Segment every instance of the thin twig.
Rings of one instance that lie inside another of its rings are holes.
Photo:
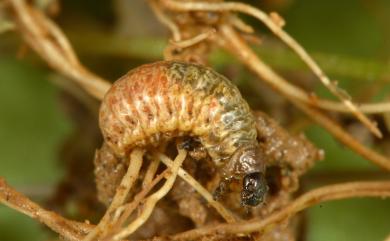
[[[72,49],[65,36],[52,21],[45,16],[39,11],[27,6],[24,1],[18,0],[11,0],[16,13],[17,22],[17,26],[28,44],[45,60],[56,70],[80,84],[88,93],[97,98],[101,99],[109,88],[110,84],[96,75],[90,72],[79,63],[77,67],[68,67],[68,59],[62,59],[58,52],[66,54],[68,57],[76,54],[69,54],[69,50]],[[345,106],[339,103],[327,100],[323,100],[318,98],[311,98],[305,92],[287,82],[283,83],[285,88],[290,90],[291,95],[307,103],[329,110],[343,112],[351,112]],[[390,111],[390,103],[385,102],[373,104],[367,103],[358,104],[361,111],[368,114],[386,112]],[[162,23],[165,23],[168,27],[173,32],[174,40],[177,41],[181,40],[179,28],[166,16],[162,18],[156,13]],[[45,37],[45,33],[51,33],[54,38],[58,41],[54,44]],[[56,50],[51,47],[56,45],[61,46],[62,50]],[[44,24],[39,23],[35,18],[39,18]],[[237,25],[235,20],[233,24]],[[157,8],[157,11],[162,11]]]
[[[113,240],[118,241],[128,236],[138,229],[141,225],[145,223],[152,213],[157,202],[163,198],[171,189],[177,176],[180,167],[185,159],[187,155],[187,151],[183,149],[179,149],[178,154],[173,163],[172,167],[170,167],[171,172],[169,176],[163,186],[156,192],[146,199],[143,209],[140,215],[125,228],[116,234],[113,238]]]
[[[264,23],[268,28],[294,51],[308,66],[313,72],[329,90],[343,102],[346,107],[350,109],[353,114],[365,125],[367,126],[370,131],[378,137],[383,137],[378,127],[367,118],[350,99],[350,96],[329,79],[317,64],[304,49],[300,44],[283,30],[279,24],[275,23],[265,12],[246,4],[238,2],[222,2],[218,3],[202,2],[181,2],[174,0],[160,0],[169,8],[178,11],[215,11],[219,12],[224,11],[235,11],[244,13],[254,17]]]
[[[382,155],[362,145],[334,122],[320,112],[316,111],[312,108],[306,107],[298,102],[297,99],[291,96],[292,90],[288,89],[283,83],[288,81],[285,80],[268,66],[258,58],[258,57],[230,26],[225,25],[220,28],[224,38],[223,47],[234,54],[236,56],[247,66],[255,72],[260,78],[268,83],[276,90],[281,93],[298,107],[307,113],[309,117],[315,120],[343,143],[347,146],[383,169],[390,171],[390,160]]]
[[[157,183],[158,183],[166,176],[169,169],[166,169],[165,171],[160,174],[155,178],[136,195],[131,203],[126,204],[120,207],[116,210],[115,215],[112,221],[111,225],[109,225],[104,231],[106,232],[101,236],[105,237],[101,239],[103,240],[111,240],[112,236],[119,230],[128,218],[138,206],[141,202]]]
[[[158,156],[153,155],[153,158],[147,170],[143,179],[142,188],[147,188],[145,187],[149,186],[153,179],[158,169],[160,162],[160,160],[156,157]]]
[[[138,39],[136,38],[128,39],[117,36],[113,37],[109,35],[100,33],[95,33],[91,36],[87,37],[87,35],[79,36],[83,34],[77,34],[73,33],[72,38],[76,45],[80,46],[81,50],[97,52],[101,54],[115,55],[121,57],[135,57],[147,60],[161,58],[160,52],[163,51],[163,47],[157,48],[154,46],[163,46],[166,41],[155,37],[153,39],[143,37]],[[308,94],[298,87],[288,82],[282,82],[283,86],[286,90],[291,90],[290,95],[301,101],[313,106],[326,110],[347,113],[351,113],[351,110],[349,109],[342,103],[330,100],[322,99],[312,94]],[[370,114],[390,112],[390,102],[382,101],[384,102],[368,103],[357,103],[361,111],[366,114]],[[220,64],[220,61],[227,62],[231,62],[224,52],[216,51],[210,61],[215,64]],[[347,75],[353,71],[351,69],[347,74],[345,65],[352,61],[353,65],[357,65],[361,66],[363,62],[352,60],[344,60],[339,67],[344,71],[339,75]],[[256,50],[267,55],[274,50],[272,46],[263,46],[262,49],[254,48]],[[284,59],[289,57],[286,52],[280,49],[277,49],[278,53],[282,55]],[[384,69],[383,65],[376,63],[371,63],[379,69]],[[283,62],[276,63],[276,65],[283,68]],[[360,73],[351,74],[351,77],[357,77]],[[91,44],[89,40],[100,39]],[[377,71],[373,69],[373,74],[380,75]],[[338,71],[338,68],[333,67],[333,71]],[[143,48],[135,47],[133,46],[144,46]],[[88,41],[84,40],[88,37]],[[213,60],[219,59],[213,62]]]
[[[208,31],[195,36],[189,39],[178,41],[171,41],[171,43],[174,47],[181,48],[186,48],[194,45],[198,43],[203,41],[208,38],[212,35],[216,33],[216,29],[212,29]]]
[[[335,122],[328,117],[323,114],[319,111],[300,102],[295,100],[291,100],[295,105],[298,108],[309,116],[323,127],[328,131],[341,142],[360,155],[380,167],[390,172],[390,159],[383,155],[371,149],[366,147],[360,143]]]
[[[129,165],[128,169],[121,182],[119,186],[117,187],[115,195],[109,207],[103,217],[93,231],[91,231],[82,241],[90,241],[101,234],[109,223],[110,223],[111,215],[114,211],[124,203],[130,190],[134,183],[137,179],[142,165],[142,158],[145,151],[142,149],[135,148],[132,152],[129,159]]]
[[[66,76],[74,80],[79,84],[90,94],[98,99],[102,99],[104,95],[110,87],[110,83],[92,73],[80,64],[70,44],[65,36],[59,28],[48,18],[40,11],[27,5],[24,0],[9,0],[10,4],[15,12],[14,17],[15,17],[14,21],[21,34],[30,47],[36,51],[50,66]]]
[[[268,217],[260,219],[259,218],[232,224],[220,224],[192,230],[172,236],[173,240],[194,240],[198,238],[213,234],[219,235],[236,234],[246,234],[254,232],[260,232],[291,217],[297,213],[307,208],[326,201],[360,197],[369,197],[390,198],[390,181],[384,181],[382,182],[355,182],[331,185],[315,189],[304,194],[286,206],[268,216]]]
[[[79,63],[77,66],[69,66],[68,59],[63,59],[60,53],[64,53],[68,56],[76,56],[73,54],[69,54],[69,50],[72,49],[65,36],[54,23],[40,12],[26,5],[24,1],[18,0],[12,0],[13,5],[16,13],[17,25],[26,41],[42,58],[48,62],[48,64],[61,73],[70,78],[79,84],[90,94],[98,99],[102,99],[107,90],[110,88],[110,84],[106,81],[89,71]],[[305,102],[325,109],[342,112],[351,112],[345,106],[336,102],[314,98],[310,98],[305,92],[287,82],[282,84],[286,89],[290,89],[289,94]],[[359,104],[361,111],[365,113],[377,113],[390,111],[390,103],[384,102],[382,103],[368,104]],[[174,34],[174,40],[180,41],[180,33],[177,27],[168,26]],[[45,34],[50,33],[58,41],[54,44],[47,38],[45,38]],[[37,18],[44,22],[44,24],[38,23]],[[64,49],[56,50],[60,46]],[[74,57],[72,62],[77,62]],[[160,19],[163,23],[166,20]],[[169,18],[170,23],[174,24]]]
[[[252,26],[248,24],[245,23],[242,19],[235,15],[233,15],[230,17],[230,21],[234,27],[235,27],[239,30],[245,33],[249,34],[253,34],[254,32],[254,30]]]
[[[149,0],[149,4],[154,13],[160,22],[166,26],[172,32],[173,40],[177,42],[182,40],[180,39],[182,39],[180,31],[178,27],[163,11],[157,3],[156,0]]]
[[[387,239],[386,237],[384,241],[390,241],[390,233],[387,237]]]
[[[191,186],[218,212],[228,223],[232,223],[236,221],[237,219],[236,217],[221,204],[217,201],[214,200],[212,195],[199,183],[189,174],[183,169],[181,168],[180,167],[178,175]],[[169,167],[172,167],[173,164],[171,160],[165,155],[161,153],[157,153],[160,159],[163,163]]]
[[[86,223],[82,223],[73,221],[66,219],[59,215],[53,212],[44,209],[37,204],[33,202],[26,197],[9,186],[7,184],[4,179],[0,177],[0,202],[9,207],[32,218],[37,220],[43,223],[55,232],[59,234],[68,240],[73,241],[80,241],[84,236],[88,232],[93,229],[94,226]]]

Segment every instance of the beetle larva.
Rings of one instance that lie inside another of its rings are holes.
[[[238,89],[228,79],[209,68],[187,63],[164,61],[138,67],[116,81],[106,95],[100,109],[100,125],[105,141],[104,151],[108,149],[117,157],[126,159],[133,147],[155,147],[176,137],[190,136],[199,140],[219,169],[222,179],[218,189],[220,193],[228,189],[228,183],[234,180],[242,182],[241,200],[244,205],[255,206],[261,202],[267,189],[264,178],[264,162],[257,143],[256,135],[255,119],[248,105],[241,95]]]

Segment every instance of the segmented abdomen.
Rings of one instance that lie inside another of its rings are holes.
[[[100,126],[106,142],[118,156],[123,156],[136,146],[144,147],[149,146],[157,146],[163,142],[179,136],[189,136],[198,137],[214,161],[218,162],[229,157],[241,146],[256,143],[256,136],[255,121],[247,103],[243,99],[237,88],[225,77],[206,67],[186,63],[165,61],[141,66],[131,71],[114,83],[112,87],[105,97],[100,110]]]

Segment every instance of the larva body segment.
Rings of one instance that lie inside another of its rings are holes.
[[[100,126],[104,137],[105,143],[118,158],[126,158],[134,146],[145,147],[157,146],[176,137],[187,136],[198,138],[220,170],[224,181],[242,177],[248,173],[263,172],[263,164],[257,149],[255,119],[248,105],[241,95],[238,89],[225,77],[206,67],[187,63],[164,61],[138,67],[131,71],[114,83],[105,97],[100,110]]]
[[[123,156],[136,146],[160,145],[162,141],[167,141],[173,137],[186,135],[198,137],[216,163],[231,156],[238,147],[245,145],[253,145],[256,141],[255,121],[247,103],[242,98],[238,90],[229,80],[210,69],[185,63],[171,62],[159,62],[140,67],[130,72],[117,81],[105,97],[100,113],[100,124],[105,140],[118,156]]]

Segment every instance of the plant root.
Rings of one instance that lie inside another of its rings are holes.
[[[142,158],[145,151],[137,148],[133,150],[130,156],[129,166],[127,172],[123,178],[120,184],[117,188],[115,195],[110,205],[105,214],[93,231],[90,232],[82,241],[91,241],[100,235],[110,222],[111,216],[115,211],[118,208],[126,201],[127,196],[135,181],[137,180],[140,169],[141,169],[143,158]]]
[[[381,182],[353,182],[340,184],[336,184],[318,188],[304,194],[280,210],[273,213],[264,219],[256,219],[230,224],[220,224],[208,227],[188,231],[171,237],[174,240],[194,240],[203,236],[212,235],[247,234],[255,232],[260,232],[293,216],[297,213],[307,208],[326,201],[336,200],[359,197],[365,197],[390,198],[390,181],[383,181]]]

